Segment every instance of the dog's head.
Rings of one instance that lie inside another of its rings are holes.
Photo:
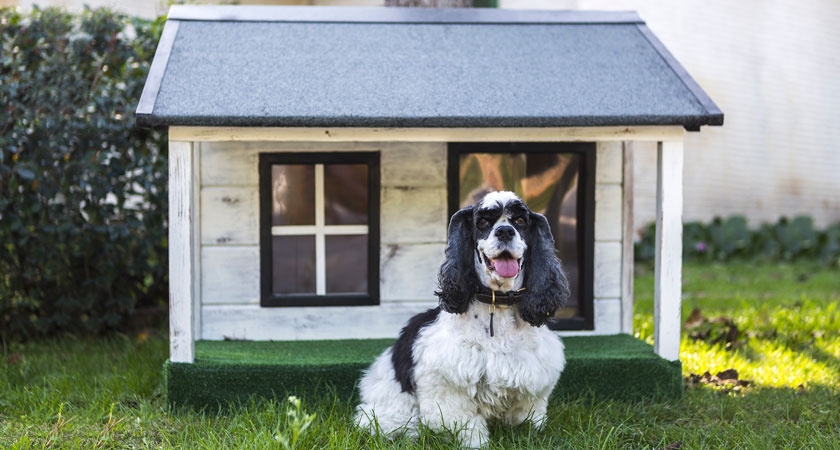
[[[568,283],[560,261],[557,256],[548,222],[543,215],[530,211],[521,199],[511,192],[502,191],[489,193],[477,204],[458,211],[450,221],[445,260],[440,270],[438,295],[442,308],[447,312],[460,314],[466,312],[481,285],[503,293],[524,288],[518,308],[521,317],[534,326],[542,325],[563,305],[569,294]]]

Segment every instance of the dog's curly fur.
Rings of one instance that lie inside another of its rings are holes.
[[[542,215],[530,211],[519,198],[509,192],[492,192],[476,205],[458,211],[451,219],[444,262],[441,267],[437,292],[440,306],[413,317],[402,331],[396,343],[382,354],[365,373],[360,383],[361,404],[357,408],[356,421],[362,427],[387,433],[404,432],[413,434],[420,422],[434,429],[448,428],[457,431],[463,446],[482,447],[488,440],[487,420],[497,420],[514,425],[530,419],[539,427],[544,423],[548,398],[565,365],[562,341],[544,325],[569,296],[568,283],[555,249],[548,222]],[[501,292],[521,291],[521,302],[511,307],[496,307],[493,313],[495,334],[490,336],[490,308],[474,299],[481,286]],[[510,275],[512,267],[519,267],[515,274],[503,277],[500,272]],[[499,264],[505,264],[505,271],[497,270]]]

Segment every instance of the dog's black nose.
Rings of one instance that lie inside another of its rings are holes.
[[[504,242],[508,242],[512,240],[516,232],[514,228],[510,226],[502,226],[497,228],[494,234],[500,241]]]

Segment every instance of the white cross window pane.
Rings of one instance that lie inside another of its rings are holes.
[[[368,166],[364,164],[330,164],[290,165],[278,164],[272,166],[272,197],[273,209],[271,233],[273,238],[273,292],[280,295],[305,293],[321,295],[337,293],[346,294],[368,294]],[[305,188],[296,193],[293,182],[298,182]],[[302,251],[290,254],[290,249],[303,249],[302,245],[312,245]],[[290,205],[297,205],[302,211],[292,211]],[[274,211],[283,211],[276,220]],[[295,280],[285,279],[289,277],[301,277]]]

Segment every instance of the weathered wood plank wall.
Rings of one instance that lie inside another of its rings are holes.
[[[202,142],[200,146],[201,200],[200,216],[201,268],[201,339],[314,339],[352,337],[394,337],[410,316],[436,304],[433,292],[445,245],[448,219],[446,197],[446,143],[392,143],[273,142]],[[325,151],[379,151],[381,156],[381,219],[380,281],[381,307],[259,308],[259,255],[258,154],[262,152],[321,152]],[[623,196],[623,142],[598,143],[596,156],[595,293],[595,334],[621,333],[622,300]]]
[[[595,200],[594,296],[595,328],[596,334],[615,334],[621,332],[621,323],[622,237],[622,193],[623,163],[622,142],[598,142],[596,151]]]
[[[446,143],[315,143],[203,142],[201,146],[201,188],[202,338],[303,339],[394,336],[410,316],[434,304],[433,292],[446,241]],[[313,308],[259,308],[259,247],[258,154],[262,152],[321,152],[325,151],[379,151],[381,156],[380,257],[380,291],[383,307]]]

